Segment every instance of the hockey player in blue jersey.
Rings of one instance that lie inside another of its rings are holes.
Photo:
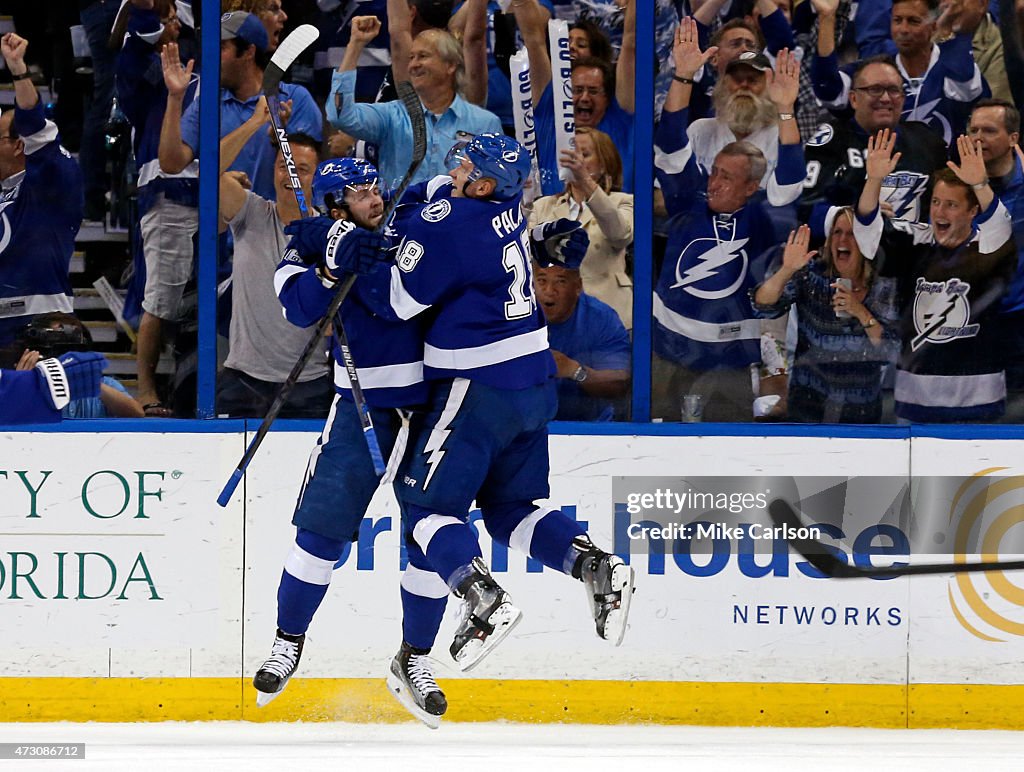
[[[518,142],[504,135],[484,134],[455,147],[449,157],[450,177],[440,176],[423,186],[428,200],[403,222],[395,265],[359,282],[359,291],[382,315],[409,320],[429,310],[424,346],[424,375],[431,385],[426,411],[412,416],[408,450],[396,474],[396,491],[402,504],[410,565],[437,573],[463,602],[465,611],[449,651],[464,671],[473,667],[514,628],[522,614],[490,574],[468,521],[469,507],[475,498],[490,536],[584,582],[599,636],[619,644],[625,631],[634,573],[622,560],[595,547],[582,527],[559,511],[533,503],[549,496],[547,424],[556,411],[553,359],[549,351],[545,325],[534,296],[530,261],[531,247],[521,207],[521,191],[530,169],[529,156]]]
[[[0,370],[0,425],[21,425],[39,423],[54,423],[62,420],[62,409],[73,400],[94,398],[99,395],[102,373],[108,362],[101,354],[91,352],[68,352],[57,358],[42,359],[33,367],[27,370]]]
[[[334,567],[347,545],[355,541],[363,514],[380,481],[372,465],[336,340],[333,349],[337,393],[323,432],[313,452],[293,518],[297,529],[295,542],[285,564],[278,592],[278,629],[271,654],[253,679],[262,706],[279,694],[298,667],[307,628],[327,591]],[[385,237],[370,231],[380,224],[384,208],[375,168],[366,161],[342,157],[320,163],[312,183],[313,203],[325,216],[296,221],[285,229],[293,237],[275,276],[275,285],[287,319],[302,327],[312,326],[323,316],[335,292],[340,269],[331,248],[324,258],[324,242],[336,245],[342,241],[363,264],[345,264],[346,270],[364,270],[378,259]],[[351,339],[351,350],[384,457],[391,454],[403,422],[395,408],[416,405],[427,397],[422,375],[422,332],[417,321],[398,324],[375,317],[354,295],[342,307],[341,318]],[[406,706],[426,723],[436,726],[447,705],[434,680],[426,656],[417,653],[417,630],[408,631],[394,666],[410,682],[415,672],[419,703]],[[431,644],[444,610],[447,586],[430,573],[409,566],[402,580],[402,600],[412,624],[436,618],[436,623],[425,622]]]

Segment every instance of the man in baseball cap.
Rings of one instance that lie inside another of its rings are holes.
[[[220,84],[221,88],[220,134],[222,139],[248,122],[260,106],[264,69],[270,58],[268,34],[257,14],[234,10],[221,16]],[[251,181],[253,192],[270,202],[276,200],[274,172],[277,149],[268,139],[267,131],[247,131],[244,146],[229,169],[245,172]],[[198,100],[193,100],[179,120],[180,136],[161,142],[160,153],[161,170],[168,174],[178,174],[197,158],[199,146]],[[323,137],[321,109],[306,89],[298,84],[280,83],[279,98],[282,103],[291,102],[291,110],[287,128],[290,133],[304,133],[321,142]],[[171,50],[165,49],[165,82],[169,78],[176,92],[183,91],[189,79],[191,65],[187,68],[175,59],[179,52],[174,45]],[[181,109],[181,97],[174,97],[168,85],[167,110]],[[174,123],[172,114],[164,122]]]
[[[718,151],[731,140],[750,139],[769,159],[769,173],[774,168],[778,139],[776,128],[779,113],[766,93],[768,71],[772,69],[771,61],[761,52],[745,51],[727,64],[723,77],[716,84],[712,94],[715,117],[694,121],[689,132],[700,163],[710,165]],[[704,141],[693,140],[694,135],[700,136]],[[705,136],[709,132],[714,136]]]
[[[221,18],[221,41],[237,38],[256,47],[260,51],[266,51],[269,42],[266,31],[261,21],[254,15],[244,11],[236,11],[223,14]]]

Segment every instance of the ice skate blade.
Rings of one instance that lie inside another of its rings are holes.
[[[630,606],[634,589],[634,582],[635,576],[633,568],[624,564],[615,567],[611,576],[612,591],[620,593],[620,604],[618,609],[609,612],[605,621],[604,630],[601,637],[618,647],[621,643],[625,634]]]
[[[490,617],[488,621],[494,628],[493,632],[483,640],[475,639],[470,640],[460,651],[456,661],[462,671],[467,672],[471,670],[493,649],[507,637],[521,619],[523,613],[509,602],[505,602],[498,607]]]
[[[389,691],[402,706],[412,715],[431,729],[437,730],[441,723],[442,717],[431,714],[419,707],[403,682],[394,674],[394,673],[389,672],[386,680]]]
[[[257,689],[257,706],[261,708],[267,705],[282,693],[281,691],[270,693],[259,691]]]

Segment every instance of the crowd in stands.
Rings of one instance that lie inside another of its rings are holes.
[[[536,174],[525,198],[530,227],[562,218],[579,222],[590,239],[580,270],[534,266],[532,276],[556,363],[562,420],[629,420],[634,309],[633,265],[641,260],[653,270],[651,417],[656,420],[778,421],[842,423],[1017,421],[1024,416],[1024,172],[1018,144],[1024,84],[1024,9],[1008,0],[654,0],[655,39],[637,43],[637,0],[221,0],[219,328],[224,342],[218,375],[217,413],[232,416],[263,416],[310,334],[284,320],[272,284],[289,222],[304,215],[269,122],[272,115],[286,128],[305,198],[317,162],[348,155],[374,162],[384,193],[405,175],[413,143],[412,126],[394,85],[408,80],[427,114],[427,153],[412,182],[444,175],[451,146],[476,134],[502,131],[536,147]],[[194,321],[199,139],[197,4],[181,0],[79,0],[78,21],[87,34],[93,79],[77,112],[41,103],[35,84],[58,85],[58,103],[78,98],[65,61],[46,52],[65,46],[54,24],[43,30],[25,7],[1,47],[16,103],[0,115],[0,337],[12,369],[25,355],[16,335],[38,314],[72,312],[67,265],[80,221],[102,218],[120,181],[104,167],[103,128],[114,111],[131,124],[133,256],[124,316],[137,327],[137,407],[150,416],[190,416],[190,404],[155,375],[167,338],[179,336],[178,392],[194,391],[184,330]],[[335,380],[325,346],[303,372],[282,416],[325,416]],[[262,94],[264,68],[284,37],[306,22],[321,33],[273,94]],[[656,54],[654,105],[638,104],[635,87],[637,50]],[[634,254],[634,198],[655,214],[654,254]],[[655,113],[654,148],[635,147],[636,111]],[[655,190],[636,191],[633,169],[654,160]],[[77,149],[77,164],[60,141]],[[47,229],[31,228],[46,214]]]

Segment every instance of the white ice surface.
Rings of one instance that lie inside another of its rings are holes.
[[[85,760],[0,761],[0,770],[54,769],[159,772],[170,770],[297,772],[303,770],[430,772],[490,772],[501,770],[528,772],[697,770],[741,770],[745,772],[852,770],[1002,771],[1024,769],[1024,733],[1000,731],[887,730],[834,728],[808,729],[530,725],[501,723],[449,724],[434,732],[418,724],[383,725],[332,723],[300,724],[258,724],[239,722],[172,722],[129,724],[0,724],[0,742],[86,742]]]

